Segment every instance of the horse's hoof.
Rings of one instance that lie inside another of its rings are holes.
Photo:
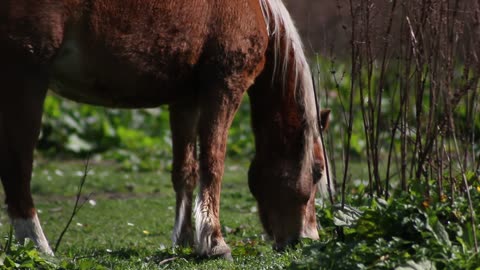
[[[229,247],[225,245],[226,246],[221,245],[223,246],[217,246],[212,249],[212,252],[209,257],[218,258],[224,259],[228,261],[233,261],[233,257],[232,257],[230,248]]]
[[[51,248],[49,247],[46,249],[40,249],[40,251],[46,255],[53,257],[55,256],[55,255]]]
[[[233,258],[231,254],[231,252],[226,252],[228,253],[218,254],[214,254],[207,257],[211,258],[216,259],[221,259],[231,262],[233,262]]]
[[[231,252],[230,252],[223,254],[221,257],[221,258],[227,260],[225,261],[233,262],[233,258],[231,254]]]

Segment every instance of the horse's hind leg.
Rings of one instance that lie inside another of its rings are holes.
[[[53,254],[44,235],[38,219],[31,194],[30,187],[34,148],[39,134],[43,103],[47,87],[47,78],[24,68],[18,68],[17,72],[3,72],[0,76],[1,87],[0,92],[0,176],[5,192],[6,202],[17,240],[23,242],[26,237],[33,240],[40,250],[48,254]]]
[[[198,164],[196,146],[197,128],[199,112],[195,104],[190,104],[180,105],[176,104],[170,106],[170,122],[172,134],[173,150],[173,163],[172,180],[176,195],[176,206],[175,225],[172,236],[173,244],[183,246],[193,246],[192,215],[192,194],[198,180]]]

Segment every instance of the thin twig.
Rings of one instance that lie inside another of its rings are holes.
[[[458,164],[461,170],[462,179],[464,183],[466,191],[468,201],[469,205],[469,209],[473,236],[474,242],[475,252],[478,253],[478,243],[476,231],[475,213],[471,196],[469,186],[466,175],[465,170],[460,159],[460,154],[456,136],[454,132],[452,130],[454,145],[455,145],[456,155],[458,159]]]
[[[334,203],[333,194],[332,194],[330,174],[327,157],[326,146],[325,148],[323,132],[324,128],[321,124],[319,105],[317,94],[316,86],[314,77],[312,76],[313,91],[316,110],[318,127],[321,141],[325,164],[325,171],[327,178],[327,187],[330,201],[333,206]]]
[[[4,248],[4,250],[6,253],[10,252],[11,247],[13,240],[13,225],[10,225],[9,230],[8,238]]]
[[[160,266],[176,260],[179,258],[177,257],[174,257],[170,258],[160,261],[158,265]]]
[[[84,203],[79,204],[79,203],[81,196],[83,187],[86,181],[89,169],[89,159],[88,157],[85,163],[84,170],[79,186],[76,196],[76,199],[74,207],[72,211],[72,213],[66,225],[60,234],[59,238],[58,238],[55,246],[54,251],[57,252],[63,237],[66,232],[71,224],[73,220],[73,219],[83,206],[84,206],[91,194],[86,197],[88,198],[82,202]]]
[[[345,203],[346,184],[348,175],[350,156],[350,150],[352,137],[353,123],[353,108],[354,92],[356,80],[356,73],[357,67],[356,63],[357,59],[357,47],[355,43],[356,35],[355,36],[356,30],[356,15],[354,11],[354,0],[349,0],[350,10],[350,15],[352,19],[351,25],[352,29],[351,38],[351,59],[352,63],[351,72],[351,81],[350,86],[351,88],[349,106],[349,115],[347,131],[347,135],[344,172],[342,186],[342,209],[344,209]]]

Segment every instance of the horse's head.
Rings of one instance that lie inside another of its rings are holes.
[[[327,162],[324,156],[323,147],[320,138],[309,136],[309,143],[301,140],[289,142],[289,147],[297,147],[302,150],[293,155],[285,156],[276,154],[263,156],[257,155],[252,163],[249,173],[249,183],[250,189],[257,200],[260,217],[267,234],[273,239],[275,248],[280,250],[289,245],[295,244],[301,237],[319,239],[318,235],[315,210],[315,197],[318,186],[326,187]],[[322,125],[325,131],[328,123],[329,110],[324,110],[321,115]]]

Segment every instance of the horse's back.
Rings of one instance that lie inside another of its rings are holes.
[[[254,69],[264,52],[266,45],[266,34],[261,32],[265,25],[258,16],[258,2],[254,0],[229,1],[225,0],[203,0],[147,1],[133,0],[123,1],[103,0],[81,1],[31,1],[1,1],[0,7],[6,7],[8,19],[7,26],[0,26],[0,35],[6,35],[6,39],[34,62],[42,63],[42,67],[48,68],[51,78],[51,89],[64,96],[78,101],[100,105],[119,107],[145,107],[174,102],[191,94],[205,72],[205,66],[215,67],[214,73],[229,73],[224,70]],[[18,27],[20,21],[24,26]]]
[[[172,102],[179,96],[186,96],[192,87],[195,67],[201,54],[202,46],[207,35],[208,5],[200,3],[197,10],[185,1],[172,1],[167,5],[162,1],[119,1],[99,0],[92,2],[91,6],[86,8],[82,15],[66,24],[64,41],[52,63],[52,89],[60,94],[79,101],[115,107],[145,107]]]

